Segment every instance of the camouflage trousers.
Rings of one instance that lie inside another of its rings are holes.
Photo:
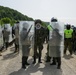
[[[65,55],[68,48],[69,51],[71,55],[72,53],[72,43],[71,39],[65,39],[64,44],[64,53]]]

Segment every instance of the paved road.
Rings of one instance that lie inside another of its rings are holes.
[[[32,63],[33,60],[31,56],[30,55],[28,62],[30,63],[29,67],[28,65],[26,70],[22,69],[21,68],[21,50],[19,54],[18,53],[14,54],[13,51],[14,53],[14,47],[10,47],[8,50],[3,52],[2,55],[4,56],[0,57],[0,75],[76,75],[76,67],[75,69],[76,64],[74,62],[73,64],[74,66],[71,65],[72,66],[68,66],[68,64],[65,64],[68,62],[67,59],[62,58],[62,67],[59,71],[56,67],[57,66],[52,66],[48,65],[51,63],[45,63],[45,57],[46,49],[47,45],[44,45],[44,48],[42,58],[42,62],[44,62],[40,64],[36,63],[34,66]],[[75,61],[76,57],[74,58],[71,57],[71,60]],[[69,63],[70,64],[70,60]]]

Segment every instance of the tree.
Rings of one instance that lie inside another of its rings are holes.
[[[11,27],[12,26],[15,24],[16,20],[12,19],[10,23]]]
[[[7,18],[2,18],[1,21],[1,25],[7,24],[11,23],[11,22],[10,18],[5,17]]]
[[[11,19],[18,20],[22,20],[33,21],[33,18],[31,18],[21,13],[16,10],[12,9],[8,7],[0,6],[0,19],[7,17]]]

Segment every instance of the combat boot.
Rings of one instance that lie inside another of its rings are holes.
[[[57,65],[57,69],[60,69],[62,67],[58,66]]]
[[[32,64],[35,64],[36,62],[36,56],[33,56],[34,60]]]
[[[2,56],[1,52],[0,51],[0,56]]]
[[[50,58],[51,59],[48,55],[47,57],[46,60],[47,58],[46,62],[50,62]]]
[[[25,65],[30,65],[27,61],[28,57],[25,57],[26,61],[25,59]]]
[[[54,59],[53,57],[53,62],[49,65],[56,65],[55,57]]]
[[[26,59],[23,55],[22,60],[22,68],[25,69],[26,69],[25,63],[25,59]]]
[[[41,61],[41,57],[39,57],[38,63],[43,63]]]

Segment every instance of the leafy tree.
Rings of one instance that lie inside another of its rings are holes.
[[[11,19],[12,21],[12,19],[17,20],[22,20],[33,21],[33,18],[27,17],[29,16],[24,15],[16,10],[12,9],[8,7],[6,7],[0,6],[0,19],[7,17]]]
[[[10,23],[11,27],[12,26],[15,24],[16,20],[12,19]]]
[[[2,18],[1,21],[3,24],[7,24],[11,22],[10,18],[9,18],[5,17],[7,18]]]
[[[5,17],[7,18],[2,18],[1,21],[1,26],[4,26],[6,24],[10,24],[11,22],[10,18],[9,18]]]

